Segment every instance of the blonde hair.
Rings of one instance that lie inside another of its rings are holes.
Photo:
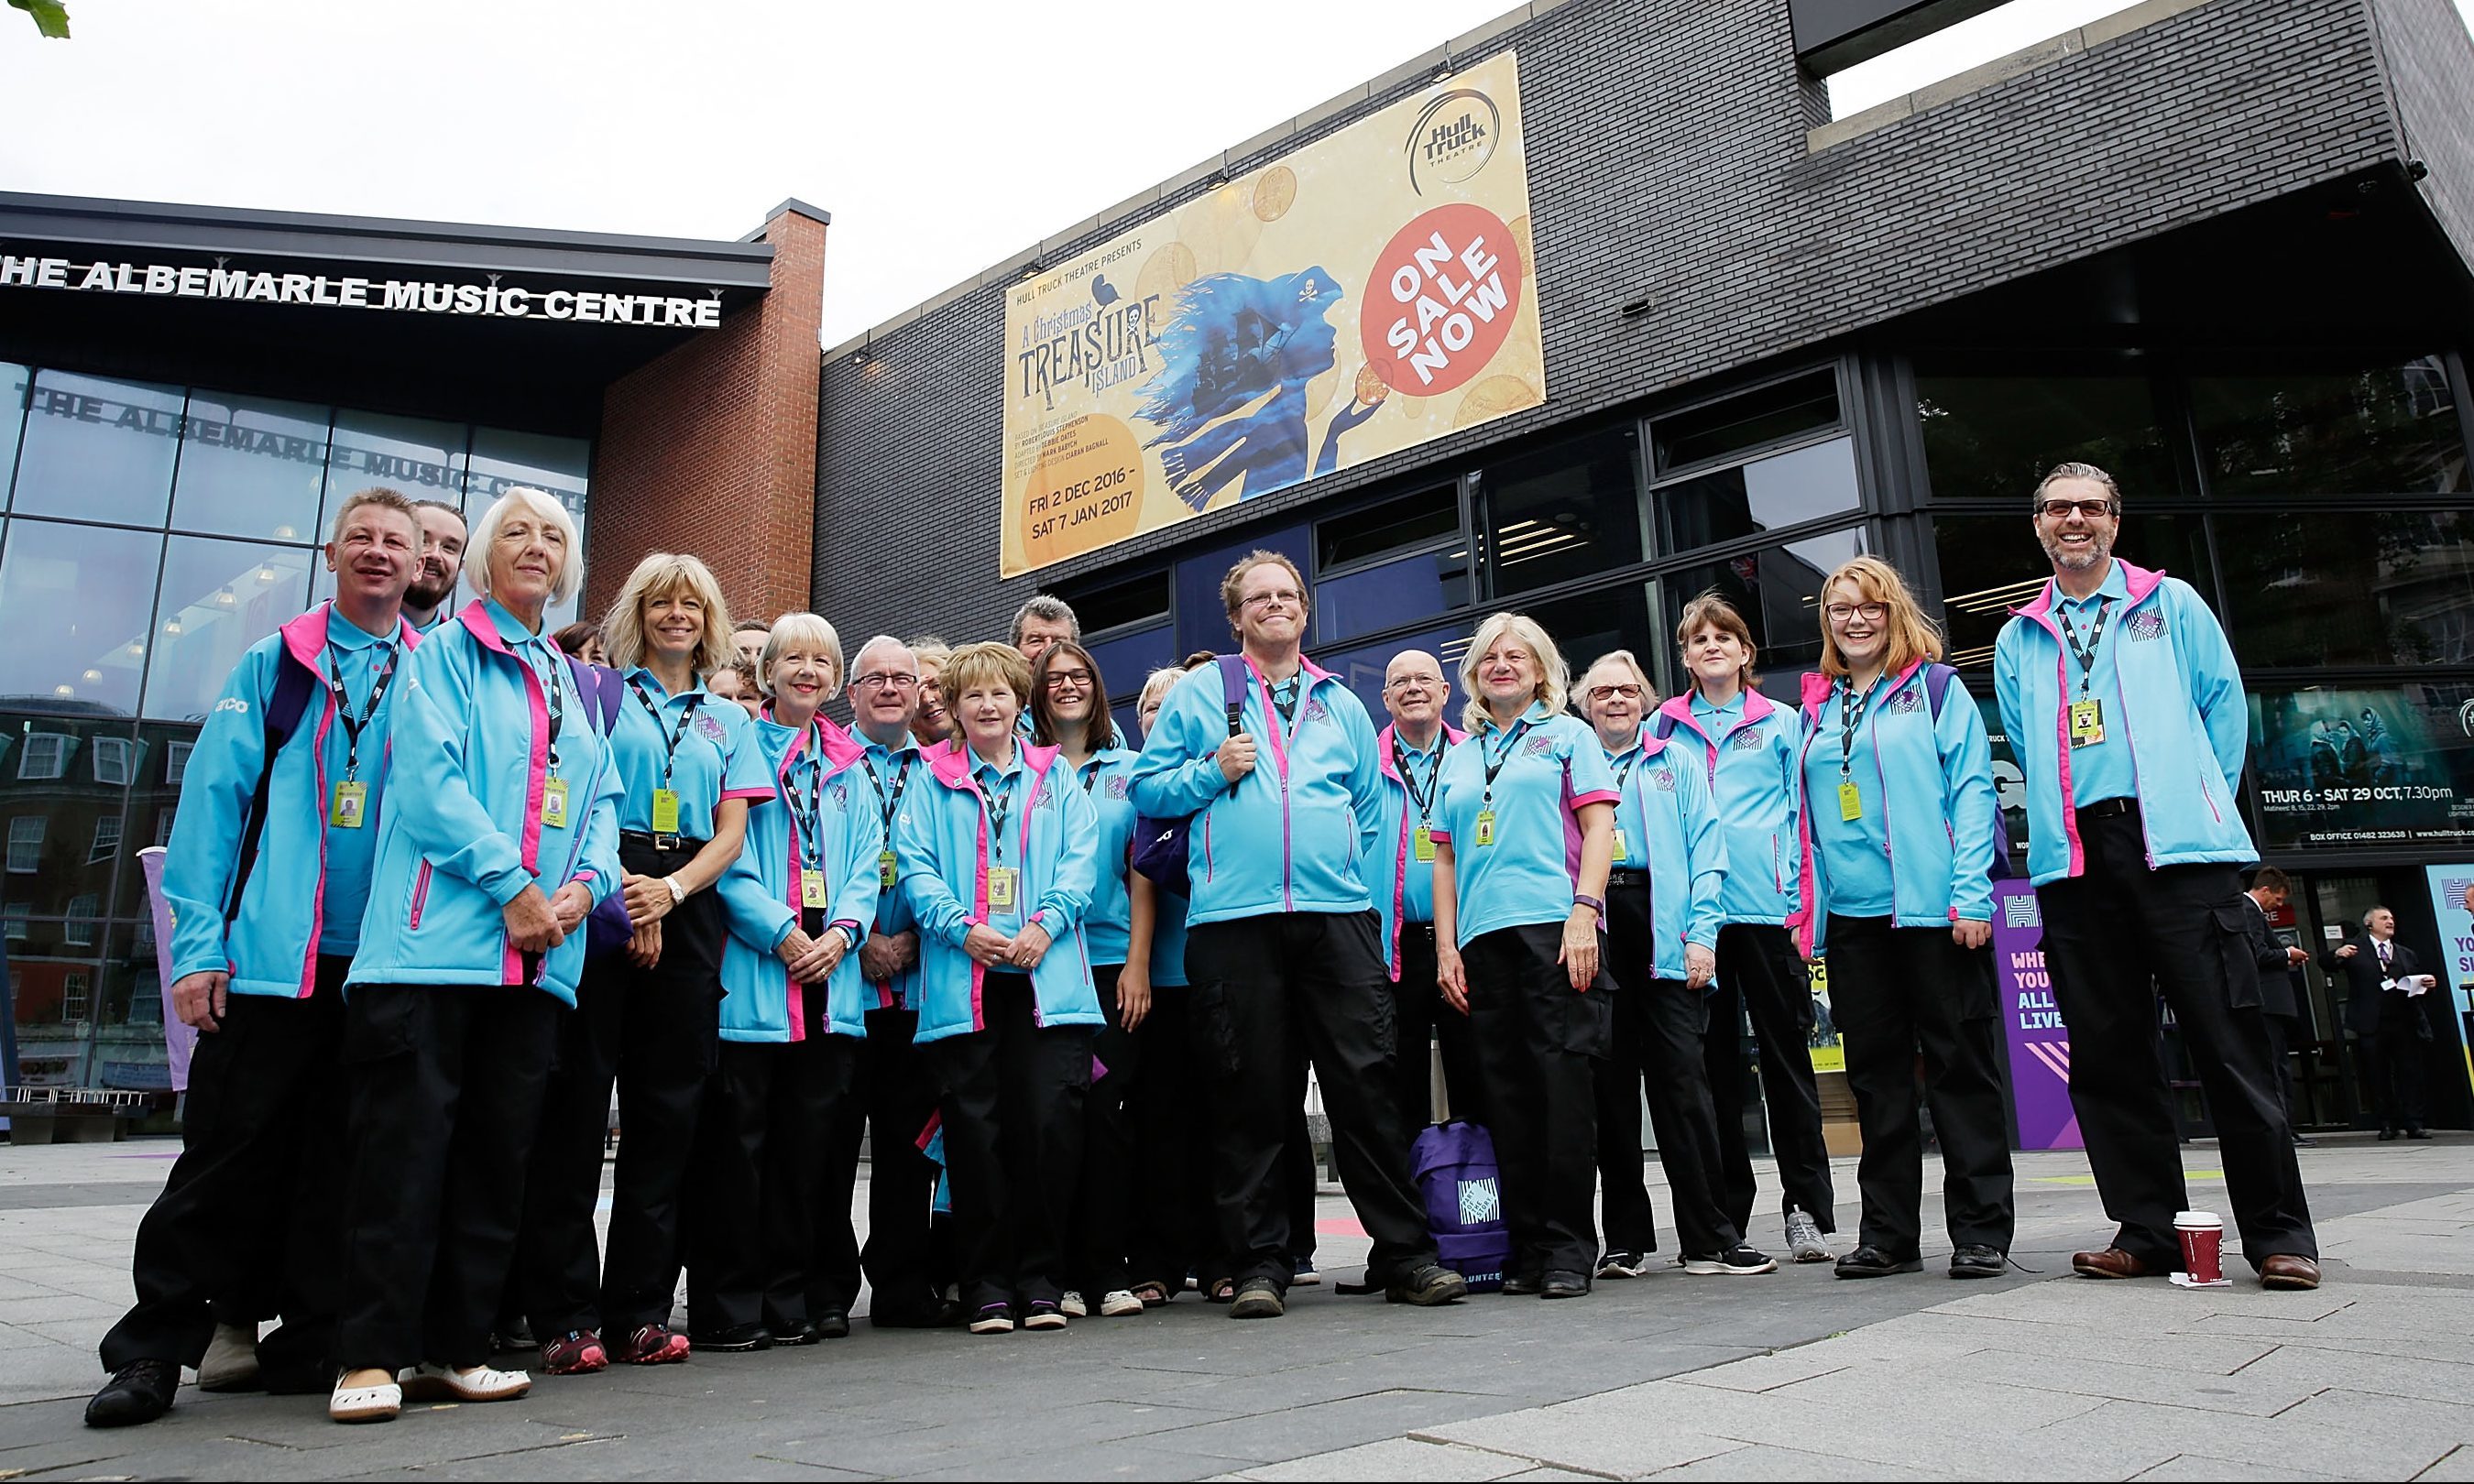
[[[1655,709],[1659,700],[1657,689],[1631,650],[1617,649],[1600,656],[1580,672],[1582,683],[1586,686],[1587,678],[1602,665],[1615,664],[1627,670],[1639,684],[1643,692],[1642,705],[1644,715]],[[1586,720],[1595,722],[1585,687],[1574,696],[1578,713]]]
[[[1675,634],[1680,656],[1685,658],[1687,677],[1691,676],[1688,654],[1692,636],[1704,628],[1713,628],[1735,638],[1744,648],[1746,657],[1738,671],[1738,683],[1745,689],[1757,688],[1759,681],[1754,666],[1758,651],[1748,624],[1737,609],[1717,591],[1711,588],[1697,595],[1684,609]],[[1697,689],[1697,676],[1689,681]]]
[[[939,694],[944,700],[951,731],[957,747],[968,746],[967,731],[960,716],[959,697],[977,685],[1002,684],[1013,691],[1020,708],[1028,708],[1031,684],[1031,666],[1010,644],[993,642],[967,644],[952,651],[939,670]]]
[[[829,621],[812,612],[802,611],[784,614],[770,626],[757,663],[759,693],[768,699],[774,695],[773,673],[784,650],[793,643],[822,645],[832,670],[822,700],[829,701],[840,694],[845,681],[844,651],[837,630]]]
[[[942,639],[933,635],[920,635],[905,642],[912,654],[915,665],[922,667],[934,666],[941,671],[954,649]]]
[[[552,581],[548,602],[561,604],[572,595],[579,580],[581,564],[580,535],[573,515],[552,495],[536,488],[514,486],[507,489],[470,530],[465,575],[467,584],[481,597],[491,597],[490,555],[500,528],[509,515],[524,511],[555,527],[562,535],[560,566]],[[469,560],[478,552],[480,561]]]
[[[420,543],[422,530],[417,508],[411,500],[397,491],[387,487],[370,487],[351,495],[342,504],[332,520],[328,539],[330,544],[340,540],[346,527],[356,514],[366,509],[376,508],[400,513],[412,523],[416,551]]]
[[[1477,733],[1490,722],[1477,674],[1484,656],[1508,634],[1530,651],[1541,674],[1532,699],[1543,701],[1549,712],[1561,713],[1566,709],[1570,683],[1569,667],[1546,631],[1524,613],[1497,612],[1480,623],[1460,663],[1459,676],[1466,701],[1464,708],[1464,729]]]
[[[655,598],[684,592],[699,601],[703,610],[702,631],[691,658],[691,673],[702,678],[736,660],[733,628],[719,586],[707,566],[694,556],[657,552],[644,557],[633,570],[609,610],[602,626],[612,666],[623,674],[644,663],[643,608]]]
[[[1842,679],[1850,673],[1826,612],[1833,588],[1842,581],[1855,587],[1858,602],[1879,602],[1886,605],[1884,671],[1893,675],[1904,671],[1919,660],[1939,660],[1945,652],[1940,627],[1925,614],[1899,571],[1878,557],[1859,556],[1845,562],[1831,572],[1820,587],[1822,643],[1820,662],[1824,674]]]
[[[1164,706],[1166,694],[1190,672],[1185,666],[1172,665],[1154,669],[1148,675],[1137,700],[1135,709],[1138,717],[1156,701]]]

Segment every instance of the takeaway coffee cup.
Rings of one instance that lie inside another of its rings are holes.
[[[2218,1213],[2202,1210],[2184,1210],[2177,1213],[2174,1223],[2188,1278],[2192,1284],[2222,1282],[2221,1264],[2222,1223]]]

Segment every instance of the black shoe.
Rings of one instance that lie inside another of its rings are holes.
[[[951,1328],[962,1323],[963,1313],[958,1303],[936,1298],[918,1304],[897,1304],[872,1308],[869,1322],[876,1328],[910,1328],[922,1329]]]
[[[2433,1137],[2429,1131],[2420,1127],[2411,1127],[2405,1133],[2404,1137],[2409,1140],[2430,1140]]]
[[[493,1355],[537,1351],[539,1343],[525,1319],[505,1319],[491,1332],[489,1342]]]
[[[1439,1306],[1456,1302],[1467,1296],[1467,1284],[1461,1275],[1437,1263],[1429,1262],[1395,1279],[1385,1290],[1386,1301],[1422,1306]]]
[[[1920,1257],[1894,1258],[1872,1244],[1863,1244],[1837,1259],[1834,1275],[1841,1279],[1865,1279],[1907,1273],[1920,1273],[1923,1268]]]
[[[1538,1272],[1508,1274],[1502,1281],[1500,1291],[1507,1296],[1536,1296],[1541,1292],[1544,1281],[1544,1274]]]
[[[2393,1141],[2399,1137],[2399,1131],[2393,1126],[2385,1126],[2381,1131],[2378,1137],[2379,1141]]]
[[[2310,1148],[2316,1147],[2316,1141],[2310,1137],[2295,1133],[2292,1137],[2292,1143],[2293,1147],[2302,1148]]]
[[[336,1366],[323,1362],[302,1363],[261,1364],[261,1389],[271,1396],[330,1395],[334,1387]]]
[[[713,1333],[696,1333],[690,1336],[694,1350],[701,1352],[745,1352],[768,1350],[775,1344],[775,1337],[771,1330],[759,1322],[732,1327]]]
[[[1989,1245],[1966,1244],[1957,1247],[1950,1257],[1949,1276],[1953,1279],[1985,1279],[2002,1277],[2006,1267],[2006,1254]]]
[[[94,1395],[85,1412],[85,1424],[94,1427],[114,1427],[139,1424],[155,1421],[171,1408],[182,1372],[178,1362],[163,1360],[139,1360],[123,1367]]]
[[[1540,1297],[1547,1300],[1567,1299],[1587,1296],[1591,1290],[1591,1281],[1589,1275],[1580,1272],[1559,1271],[1545,1274]]]
[[[816,1339],[837,1339],[848,1337],[852,1329],[846,1309],[837,1306],[819,1306],[808,1323]]]
[[[1249,1319],[1282,1317],[1285,1311],[1281,1294],[1268,1280],[1249,1280],[1242,1285],[1231,1303],[1229,1317],[1233,1319]]]

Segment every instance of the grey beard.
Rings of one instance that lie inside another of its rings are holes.
[[[2058,568],[2073,570],[2083,570],[2099,565],[2110,557],[2110,544],[2093,543],[2081,551],[2061,546],[2058,542],[2046,542],[2045,546],[2050,562]]]

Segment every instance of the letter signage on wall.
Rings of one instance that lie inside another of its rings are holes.
[[[224,266],[214,267],[0,254],[0,288],[22,288],[206,300],[665,327],[709,328],[719,325],[722,306],[717,299],[527,286],[495,280],[487,284],[407,278],[385,279]]]

